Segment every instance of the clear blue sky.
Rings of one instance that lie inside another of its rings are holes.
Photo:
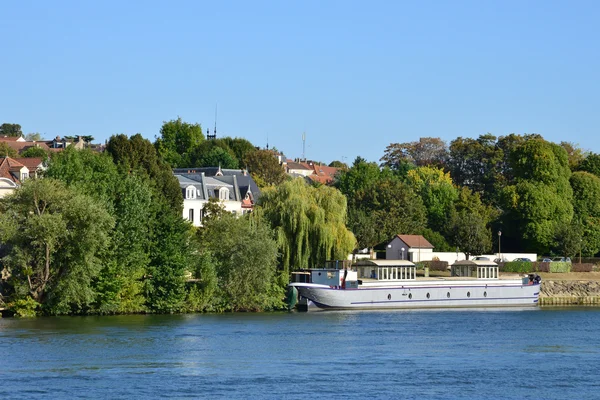
[[[306,157],[327,162],[337,159],[350,162],[358,155],[377,162],[389,143],[414,141],[423,136],[440,137],[448,142],[459,136],[476,137],[488,131],[498,136],[510,133],[541,133],[547,140],[576,142],[583,148],[600,153],[600,2],[594,1],[270,1],[24,1],[0,2],[0,122],[20,123],[25,133],[38,131],[48,138],[58,135],[91,134],[100,142],[117,133],[140,133],[153,141],[164,121],[178,117],[212,129],[216,103],[218,107],[218,136],[243,137],[262,147],[268,142],[292,158],[302,156],[302,131],[306,132]]]

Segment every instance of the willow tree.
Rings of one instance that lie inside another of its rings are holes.
[[[260,209],[275,231],[281,256],[280,263],[285,275],[290,269],[294,270],[318,266],[328,259],[343,259],[355,248],[355,237],[345,226],[347,207],[345,196],[336,189],[327,186],[315,187],[310,186],[303,179],[299,178],[284,183],[276,188],[269,188],[264,191],[259,201]]]

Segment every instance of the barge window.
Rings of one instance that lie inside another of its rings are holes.
[[[447,298],[450,298],[450,292],[447,292]]]
[[[470,297],[470,292],[467,292],[467,297]]]
[[[484,292],[484,297],[487,297],[487,292]]]
[[[430,293],[426,293],[428,294],[426,296],[428,300],[430,297]]]

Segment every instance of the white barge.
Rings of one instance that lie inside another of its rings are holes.
[[[458,261],[451,266],[451,276],[442,278],[417,277],[416,267],[412,262],[403,260],[367,260],[348,266],[341,261],[322,269],[313,269],[294,274],[293,282],[289,284],[290,299],[301,309],[403,309],[426,308],[489,307],[517,307],[538,306],[541,280],[535,273],[522,278],[503,279],[499,277],[498,265],[493,262],[482,260],[472,261],[468,260]]]

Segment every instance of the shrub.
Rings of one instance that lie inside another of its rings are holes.
[[[33,317],[37,316],[37,311],[39,308],[40,304],[28,296],[28,297],[16,300],[8,304],[7,307],[16,317]]]
[[[569,262],[551,262],[550,265],[550,272],[555,273],[567,273],[571,271],[571,263]]]
[[[550,262],[535,262],[536,266],[534,270],[536,272],[550,272]]]
[[[571,271],[574,272],[590,272],[593,270],[594,264],[590,263],[573,263],[571,267]]]
[[[508,262],[501,266],[500,269],[503,272],[527,273],[534,271],[534,266],[532,262],[522,261],[511,261],[513,262]]]
[[[424,266],[428,266],[431,272],[432,271],[446,271],[448,268],[448,262],[444,261],[439,261],[439,258],[438,260],[426,261],[423,262]]]

